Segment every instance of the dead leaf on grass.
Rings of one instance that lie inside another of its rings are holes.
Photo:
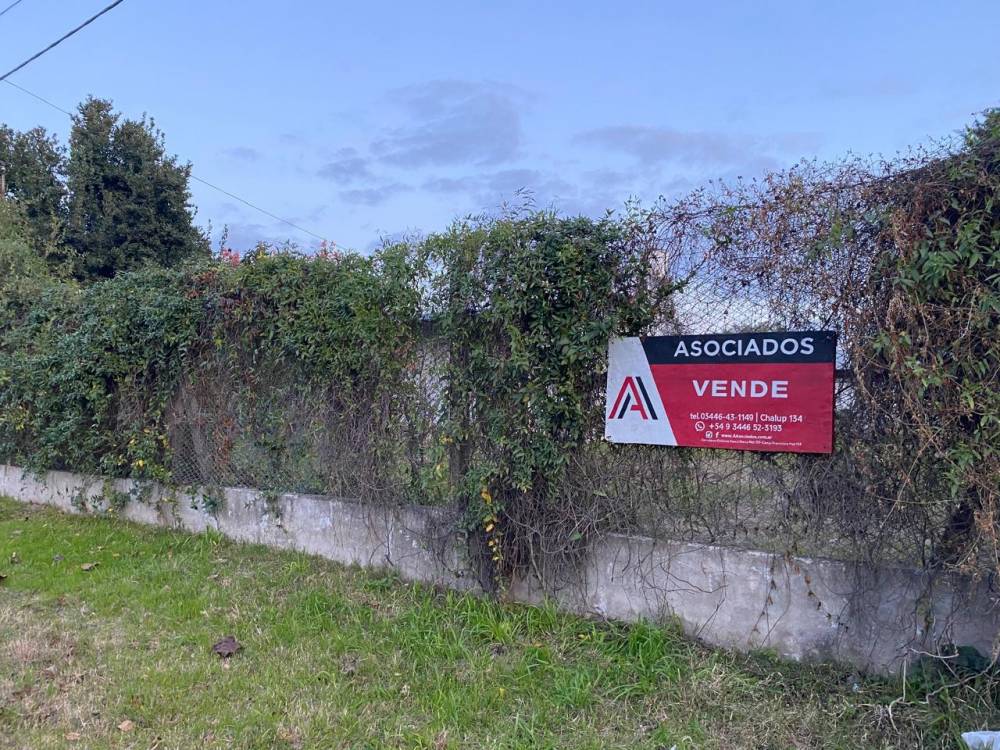
[[[280,728],[277,733],[278,735],[278,739],[294,748],[298,749],[302,747],[302,740],[298,730],[291,728]]]
[[[222,658],[227,659],[242,649],[242,645],[232,635],[228,635],[213,645],[212,650]]]
[[[341,660],[340,668],[343,675],[348,676],[352,676],[357,672],[359,664],[359,660],[357,656],[351,655],[346,655]]]
[[[123,732],[129,732],[133,730],[135,725],[131,720],[126,719],[117,725],[118,729]]]
[[[86,571],[90,571],[96,568],[100,564],[97,562],[89,562],[81,565],[81,570]]]
[[[14,699],[20,700],[28,696],[32,693],[33,689],[33,685],[28,685],[13,691],[11,695]]]

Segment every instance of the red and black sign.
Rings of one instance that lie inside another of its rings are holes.
[[[808,331],[613,339],[610,345],[606,411],[606,436],[610,441],[744,450],[829,453],[833,444],[833,413],[836,340],[834,332]]]

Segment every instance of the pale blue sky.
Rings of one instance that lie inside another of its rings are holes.
[[[986,107],[1000,104],[1000,2],[633,2],[378,2],[129,0],[16,75],[11,80],[69,110],[89,94],[110,98],[128,116],[150,113],[166,133],[168,150],[193,163],[196,174],[344,246],[365,250],[385,235],[442,229],[457,215],[494,208],[521,187],[533,191],[537,205],[591,214],[618,207],[632,194],[647,200],[689,189],[713,177],[756,174],[806,158],[893,151],[954,133]],[[0,19],[0,69],[8,70],[105,5],[107,0],[25,0]],[[230,225],[232,244],[243,250],[257,239],[292,239],[309,248],[316,241],[195,182],[193,189],[200,224]],[[20,129],[40,124],[65,137],[68,117],[0,83],[0,120]]]

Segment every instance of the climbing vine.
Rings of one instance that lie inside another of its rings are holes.
[[[909,455],[909,469],[901,475],[908,492],[924,493],[932,482],[943,480],[951,502],[942,506],[941,534],[928,562],[935,566],[951,564],[973,571],[1000,570],[1000,112],[993,112],[967,132],[960,151],[901,176],[889,186],[892,207],[879,238],[883,251],[875,267],[880,278],[892,281],[880,286],[877,309],[884,314],[866,363],[865,392],[883,415],[886,433],[882,442],[894,442]]]
[[[487,587],[527,572],[544,580],[546,560],[574,556],[594,535],[614,531],[898,563],[992,574],[1000,569],[1000,458],[1000,205],[999,122],[994,112],[948,150],[887,163],[804,164],[754,183],[719,185],[653,207],[595,220],[526,210],[460,221],[444,232],[385,247],[370,256],[325,250],[311,255],[262,246],[242,257],[230,251],[174,269],[147,268],[86,285],[54,275],[19,237],[16,211],[0,219],[0,384],[0,459],[41,471],[54,468],[186,485],[256,487],[269,492],[313,492],[357,499],[375,506],[420,502],[456,509]],[[614,336],[761,328],[834,327],[839,333],[836,451],[829,457],[771,456],[609,445],[602,438],[607,343]]]
[[[406,248],[388,249],[369,259],[356,255],[308,257],[260,248],[237,263],[217,261],[182,270],[157,269],[121,274],[113,279],[83,287],[52,281],[21,315],[11,313],[0,333],[0,456],[37,470],[62,468],[91,473],[213,485],[226,477],[192,470],[190,431],[202,431],[207,441],[198,446],[216,468],[226,460],[235,424],[226,421],[234,413],[248,418],[244,428],[258,431],[255,442],[269,447],[246,457],[262,469],[288,455],[283,445],[289,429],[279,410],[255,409],[267,405],[265,389],[280,388],[303,391],[323,385],[308,408],[334,400],[340,413],[370,413],[374,402],[390,412],[405,395],[397,386],[409,362],[418,316],[417,270]],[[193,419],[186,427],[187,443],[178,432],[178,421],[186,415]],[[189,407],[201,397],[213,399],[193,414]],[[16,310],[21,302],[7,295],[7,310]]]
[[[663,263],[638,214],[621,221],[560,218],[546,212],[457,223],[449,232],[430,238],[426,245],[431,261],[441,270],[432,283],[431,312],[447,348],[443,379],[447,386],[443,430],[450,446],[455,489],[468,508],[468,522],[485,541],[484,555],[504,574],[529,563],[541,544],[567,544],[574,533],[574,518],[560,512],[556,499],[569,458],[589,441],[599,440],[603,429],[603,396],[608,338],[647,332],[676,286],[659,271]]]

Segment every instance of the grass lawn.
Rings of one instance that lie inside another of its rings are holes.
[[[336,565],[315,557],[232,543],[214,535],[193,535],[139,527],[112,518],[76,517],[0,499],[0,636],[0,748],[671,748],[808,748],[957,747],[954,728],[972,729],[963,703],[942,713],[933,706],[903,704],[887,709],[899,684],[868,680],[858,687],[845,669],[788,665],[763,655],[743,656],[707,649],[682,637],[672,626],[606,624],[560,614],[553,609],[506,605]],[[212,653],[212,644],[232,633],[245,648],[227,661]]]

